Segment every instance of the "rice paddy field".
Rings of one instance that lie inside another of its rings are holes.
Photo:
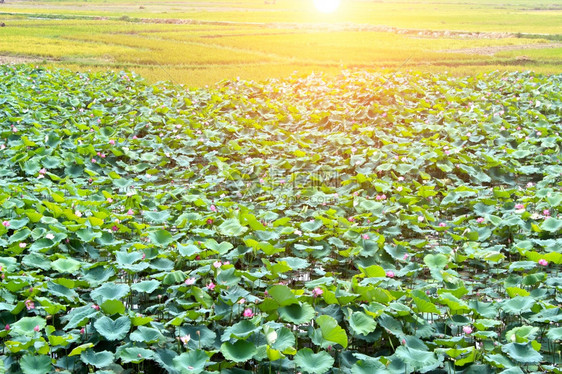
[[[343,1],[336,12],[328,14],[318,12],[311,1],[280,0],[274,1],[96,1],[44,1],[8,0],[0,6],[0,21],[6,25],[0,28],[0,63],[29,62],[55,67],[64,67],[79,71],[131,70],[152,82],[164,80],[198,87],[237,77],[254,80],[285,77],[292,74],[306,75],[312,72],[337,73],[344,68],[380,71],[411,70],[436,72],[447,71],[454,75],[461,75],[500,70],[528,70],[550,74],[559,72],[562,65],[562,4],[555,0],[534,1],[460,0],[439,1],[427,0],[412,2]]]

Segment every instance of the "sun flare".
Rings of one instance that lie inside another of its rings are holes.
[[[323,13],[331,13],[335,12],[338,8],[340,4],[340,0],[314,0],[314,4],[317,10]]]

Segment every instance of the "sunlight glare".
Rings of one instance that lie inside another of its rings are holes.
[[[317,10],[323,13],[331,13],[337,10],[340,4],[340,0],[314,0],[314,4]]]

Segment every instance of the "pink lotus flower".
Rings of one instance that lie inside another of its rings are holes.
[[[550,211],[548,209],[544,209],[542,213],[543,213],[544,216],[550,216]]]
[[[83,334],[85,333],[85,329],[83,326],[80,330],[80,334],[84,335]]]
[[[45,239],[46,238],[50,240],[53,240],[54,238],[54,234],[50,233],[49,233],[45,235]]]
[[[406,260],[409,258],[409,254],[405,253],[407,254],[404,254],[403,259]]]
[[[295,230],[294,233],[296,235],[301,236],[302,234],[303,233],[299,230]]]
[[[478,223],[482,223],[486,220],[482,217],[480,217],[476,219],[476,222]]]
[[[207,287],[209,290],[213,290],[216,286],[213,282],[210,282],[207,286]]]
[[[40,327],[41,326],[37,325],[34,327],[34,331],[39,332],[40,331]]]
[[[363,240],[368,240],[369,239],[369,235],[367,234],[363,234],[362,237]]]
[[[386,274],[387,277],[391,278],[395,277],[395,273],[392,271],[387,271]]]
[[[321,288],[317,287],[313,289],[312,294],[313,292],[313,297],[317,297],[323,294],[323,290]]]
[[[35,309],[35,305],[33,301],[28,299],[28,300],[25,301],[25,303],[27,310],[30,310]]]
[[[354,220],[354,217],[349,217],[348,220],[350,222],[354,222],[355,218]]]
[[[186,279],[184,283],[186,284],[184,285],[193,285],[195,283],[196,279],[192,277],[193,278],[190,278]]]
[[[46,174],[47,170],[44,168],[43,168],[39,170],[39,174],[43,174],[42,175]]]
[[[439,227],[445,227],[448,225],[444,222],[440,222],[439,225]]]
[[[8,324],[5,325],[5,330],[8,331],[10,330],[10,325]]]
[[[131,209],[130,208],[127,212],[127,215],[133,215],[134,213],[135,212]]]
[[[241,305],[245,303],[246,302],[245,298],[242,298],[236,302]]]
[[[248,308],[243,311],[243,316],[249,318],[250,318],[254,316],[254,312],[249,308]]]
[[[213,263],[213,266],[216,268],[220,268],[222,265],[221,261],[217,261]]]
[[[27,244],[24,242],[20,242],[19,245],[20,248],[25,248]]]
[[[180,341],[185,345],[187,345],[190,340],[190,334],[180,337]]]
[[[96,163],[97,162],[95,158],[92,158],[91,161],[92,163]]]
[[[76,210],[75,213],[76,216],[80,218],[81,216],[82,218],[82,213],[78,210]]]
[[[525,206],[522,204],[516,204],[515,207],[516,211],[517,210],[525,209]]]
[[[211,211],[213,212],[217,212],[217,209],[215,205],[211,205],[210,208]]]
[[[424,221],[424,217],[422,216],[418,216],[417,220],[419,221],[417,222],[423,222]]]
[[[472,330],[471,326],[464,326],[463,328],[463,332],[466,334],[471,334],[473,332],[473,328]]]
[[[101,308],[96,304],[93,304],[92,307],[93,309],[98,310]]]
[[[544,259],[539,259],[538,264],[542,266],[548,266],[548,261]]]
[[[404,187],[401,186],[397,187],[396,191],[397,190],[399,192],[400,192],[404,189],[402,188]]]
[[[3,220],[2,225],[7,228],[10,227],[10,222],[8,221],[4,221]]]
[[[212,220],[214,219],[207,219],[206,223],[209,225],[212,225],[214,221]]]
[[[115,140],[111,139],[109,141],[110,146],[111,145],[115,145]]]
[[[112,227],[112,231],[116,232],[120,229],[115,225],[113,225]]]

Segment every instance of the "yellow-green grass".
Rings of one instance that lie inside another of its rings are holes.
[[[381,2],[352,0],[344,1],[341,11],[331,15],[321,15],[312,8],[312,0],[280,0],[274,5],[255,0],[232,0],[197,2],[182,0],[156,2],[139,0],[39,1],[12,0],[0,7],[0,21],[7,22],[7,27],[0,29],[0,55],[30,58],[78,70],[130,69],[146,77],[149,81],[168,80],[194,86],[200,86],[235,77],[260,80],[270,77],[281,78],[295,72],[302,74],[323,71],[334,75],[343,68],[382,69],[415,69],[472,73],[500,69],[532,70],[548,73],[561,73],[561,48],[538,49],[553,41],[542,39],[517,38],[494,34],[481,38],[466,38],[450,33],[429,37],[425,31],[419,34],[411,30],[452,30],[548,33],[545,38],[556,39],[556,34],[562,34],[562,4],[557,0],[541,0],[540,6],[533,0],[513,0],[508,3],[502,0],[423,0],[413,3],[394,1]],[[407,34],[380,31],[381,24],[410,30]],[[104,16],[104,19],[82,18],[86,16]],[[482,48],[487,48],[488,55],[480,54]],[[544,11],[534,11],[537,6]]]
[[[505,57],[507,58],[519,56],[523,56],[540,61],[556,62],[557,60],[561,67],[562,65],[562,45],[558,48],[531,49],[515,50],[497,53],[497,57]]]

